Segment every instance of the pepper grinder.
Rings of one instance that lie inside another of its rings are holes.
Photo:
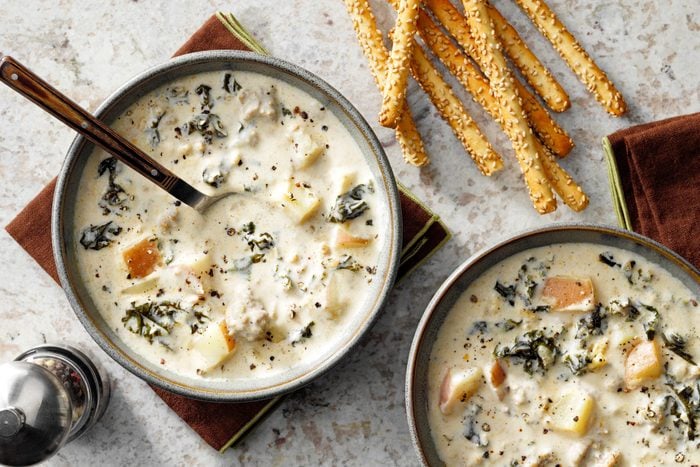
[[[12,362],[0,365],[0,464],[16,466],[30,465],[46,460],[57,452],[67,443],[78,438],[91,428],[104,414],[110,398],[110,385],[106,373],[99,371],[97,367],[85,354],[70,346],[42,345],[31,349],[21,354]]]

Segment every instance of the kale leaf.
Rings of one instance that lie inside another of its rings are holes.
[[[160,134],[158,128],[160,122],[165,114],[165,111],[156,111],[149,119],[144,130],[148,141],[151,147],[155,148],[160,142]]]
[[[242,87],[236,80],[231,73],[225,73],[223,80],[223,88],[226,92],[235,94],[238,91],[242,89]]]
[[[481,320],[479,321],[475,321],[473,324],[471,329],[468,334],[471,335],[478,333],[480,334],[484,334],[487,332],[488,328],[488,322],[486,321]]]
[[[203,181],[214,188],[218,188],[225,182],[228,175],[227,171],[223,170],[219,167],[208,167],[203,170],[202,177]]]
[[[250,256],[246,256],[233,260],[231,268],[228,269],[229,272],[241,272],[248,271],[251,266],[260,262],[264,259],[265,255],[261,253],[257,253]]]
[[[497,280],[494,288],[511,306],[515,306],[516,289],[516,285],[512,285],[506,286],[502,284]]]
[[[522,320],[518,321],[516,321],[512,319],[506,319],[495,323],[495,326],[503,331],[503,332],[507,332],[518,327],[521,323],[522,325]]]
[[[494,288],[511,306],[515,306],[516,297],[520,298],[525,306],[526,310],[533,312],[548,312],[550,308],[544,305],[534,306],[532,303],[538,283],[536,279],[545,277],[549,268],[545,262],[538,262],[535,257],[529,257],[521,266],[518,271],[517,276],[510,286],[497,280]]]
[[[345,269],[354,272],[360,271],[363,267],[349,255],[344,255],[340,258],[339,263],[336,267],[336,269],[341,270]]]
[[[542,305],[532,306],[533,305],[525,307],[525,310],[530,312],[537,313],[546,313],[550,311],[551,310],[551,306],[547,305]]]
[[[242,226],[241,231],[247,234],[254,234],[256,229],[256,225],[252,222],[248,222]]]
[[[599,261],[611,267],[622,267],[622,265],[614,260],[614,258],[611,252],[607,251],[600,254],[599,255]]]
[[[245,238],[250,249],[252,252],[256,247],[262,251],[270,248],[275,245],[274,238],[268,232],[264,232],[253,238],[252,234],[246,235]]]
[[[657,309],[652,306],[648,305],[640,304],[648,313],[646,313],[646,318],[643,324],[644,329],[648,340],[653,340],[655,336],[657,331],[660,330],[661,317]]]
[[[122,319],[122,323],[126,329],[135,334],[142,336],[152,343],[154,338],[169,335],[173,329],[175,324],[175,313],[183,311],[179,304],[168,301],[164,301],[158,303],[148,302],[138,305],[134,302],[131,303],[131,307],[125,311],[125,315]]]
[[[365,192],[372,189],[364,184],[359,184],[347,192],[338,196],[334,205],[329,215],[329,221],[335,223],[339,223],[356,218],[363,214],[370,206],[362,199]]]
[[[225,138],[228,134],[220,118],[217,114],[209,113],[202,113],[197,115],[196,115],[190,120],[181,125],[180,132],[187,135],[194,133],[195,131],[200,133],[204,139],[206,143],[211,143],[215,137],[218,138]]]
[[[79,242],[86,249],[99,250],[110,245],[113,240],[113,237],[117,236],[121,233],[122,229],[111,221],[105,223],[100,225],[90,225],[83,230]]]
[[[691,364],[697,366],[691,354],[687,352],[686,348],[687,340],[683,337],[676,333],[671,332],[667,334],[661,334],[663,340],[665,344],[668,349],[682,358]]]
[[[577,324],[576,339],[584,339],[589,336],[602,335],[607,327],[607,316],[605,310],[600,303],[598,304],[593,312],[582,317]]]
[[[314,321],[310,321],[305,327],[298,331],[298,337],[291,342],[292,346],[294,346],[299,343],[307,339],[312,337],[312,329],[315,324]]]
[[[514,364],[523,364],[524,370],[531,375],[535,373],[545,374],[548,369],[554,364],[560,352],[554,337],[545,335],[541,330],[532,330],[516,338],[512,346],[498,345],[494,351],[494,355],[499,358],[510,358]]]
[[[123,188],[116,181],[116,176],[119,170],[116,157],[110,157],[101,161],[98,166],[98,178],[108,172],[108,187],[98,204],[103,210],[103,214],[107,215],[115,208],[122,210],[128,209],[125,203],[129,196]]]
[[[584,374],[587,370],[587,366],[592,362],[591,357],[586,353],[580,353],[576,354],[566,353],[562,359],[564,363],[566,363],[569,368],[574,375],[580,375]]]
[[[190,328],[192,334],[195,334],[200,329],[200,325],[204,324],[205,322],[210,320],[208,313],[202,308],[194,308],[191,316],[189,320],[189,324]]]
[[[700,417],[700,381],[696,381],[692,384],[686,385],[679,383],[668,375],[666,385],[671,388],[673,395],[667,395],[664,399],[664,411],[666,415],[675,417],[673,423],[676,428],[680,428],[682,425],[686,425],[686,437],[691,441],[698,437],[698,420]]]
[[[484,425],[480,425],[477,417],[483,410],[481,406],[473,402],[471,402],[465,410],[464,413],[465,414],[463,423],[465,428],[464,433],[465,438],[474,444],[481,447],[486,447],[488,444],[484,431]]]
[[[204,84],[200,84],[195,90],[195,94],[197,94],[200,98],[200,105],[203,111],[209,111],[213,105],[210,94],[211,88],[210,86]]]
[[[173,105],[179,105],[189,103],[189,91],[185,88],[181,86],[168,87],[165,92],[165,96],[169,103]]]

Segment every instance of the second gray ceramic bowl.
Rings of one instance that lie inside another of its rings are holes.
[[[700,296],[700,272],[677,254],[653,240],[631,232],[611,227],[585,224],[556,225],[519,234],[473,256],[460,266],[443,284],[431,300],[419,324],[414,337],[407,366],[406,383],[406,407],[409,426],[414,446],[422,463],[427,466],[444,466],[439,457],[428,426],[427,385],[428,366],[433,344],[444,320],[456,301],[472,282],[496,264],[517,253],[533,248],[562,243],[588,243],[625,249],[663,267],[692,291],[696,296]]]
[[[374,322],[395,280],[398,267],[402,234],[401,213],[397,186],[383,149],[368,124],[350,102],[327,83],[311,73],[285,61],[248,52],[232,51],[212,51],[191,54],[176,58],[144,72],[127,83],[108,98],[94,114],[108,124],[139,98],[158,87],[181,77],[212,71],[250,71],[280,79],[311,95],[336,116],[352,135],[360,148],[375,180],[376,192],[388,215],[384,220],[385,240],[378,262],[376,277],[367,296],[363,297],[364,307],[361,313],[351,319],[331,348],[326,352],[287,370],[278,376],[234,381],[184,377],[150,363],[131,350],[106,323],[95,306],[82,282],[77,266],[73,214],[76,199],[80,194],[79,182],[86,161],[95,147],[82,137],[77,137],[70,149],[58,179],[52,214],[52,235],[54,255],[62,285],[72,307],[86,329],[103,350],[128,370],[150,383],[172,392],[192,398],[222,402],[239,402],[276,396],[299,388],[328,370],[353,348]]]

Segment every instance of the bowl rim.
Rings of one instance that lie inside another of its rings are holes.
[[[128,371],[151,384],[171,392],[193,399],[217,402],[244,402],[275,397],[297,390],[332,369],[360,342],[376,321],[396,281],[401,253],[402,225],[399,191],[392,169],[381,144],[371,127],[354,105],[330,84],[316,75],[288,61],[247,51],[227,50],[197,52],[176,57],[151,67],[129,79],[106,98],[93,113],[99,118],[112,109],[126,95],[153,78],[180,68],[201,65],[208,63],[252,63],[260,67],[286,74],[318,91],[341,110],[358,131],[356,139],[372,153],[386,193],[388,203],[385,207],[390,217],[387,245],[388,266],[381,285],[376,290],[375,301],[370,301],[363,317],[352,335],[336,344],[325,359],[318,361],[305,372],[278,384],[273,383],[263,388],[246,389],[234,392],[217,389],[196,387],[176,381],[151,371],[127,354],[101,330],[81,305],[80,297],[70,280],[67,266],[68,254],[63,235],[63,225],[71,217],[64,214],[67,206],[66,198],[72,189],[66,185],[75,167],[75,161],[89,142],[84,136],[77,135],[69,148],[58,176],[52,206],[51,233],[53,254],[61,285],[72,309],[86,330],[101,349]]]
[[[417,381],[416,372],[418,353],[426,344],[432,351],[432,345],[424,343],[425,334],[439,305],[446,295],[467,270],[497,251],[513,243],[528,238],[555,232],[572,231],[587,231],[605,234],[633,241],[659,254],[677,265],[696,282],[700,285],[700,270],[695,267],[673,250],[650,238],[632,231],[607,225],[590,223],[557,223],[522,231],[499,241],[493,245],[485,247],[473,254],[463,262],[444,280],[427,305],[416,328],[409,352],[406,368],[405,383],[405,407],[407,420],[412,443],[419,460],[424,466],[431,466],[429,462],[419,436],[415,413],[416,405],[423,402],[414,400],[415,386],[421,383]]]

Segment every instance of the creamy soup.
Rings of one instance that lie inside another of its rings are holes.
[[[354,317],[366,306],[390,220],[367,163],[350,133],[333,114],[314,98],[282,81],[250,72],[212,72],[183,79],[151,92],[129,108],[112,125],[122,135],[197,188],[208,194],[236,192],[200,215],[99,149],[90,156],[83,172],[74,223],[79,271],[99,312],[123,341],[149,361],[183,375],[210,378],[250,378],[270,376],[327,354]]]
[[[441,459],[448,465],[596,465],[697,465],[700,460],[700,358],[700,340],[697,333],[700,314],[697,298],[679,281],[661,267],[627,251],[590,244],[560,244],[521,252],[494,266],[470,285],[445,318],[429,359],[428,408],[431,433]]]

